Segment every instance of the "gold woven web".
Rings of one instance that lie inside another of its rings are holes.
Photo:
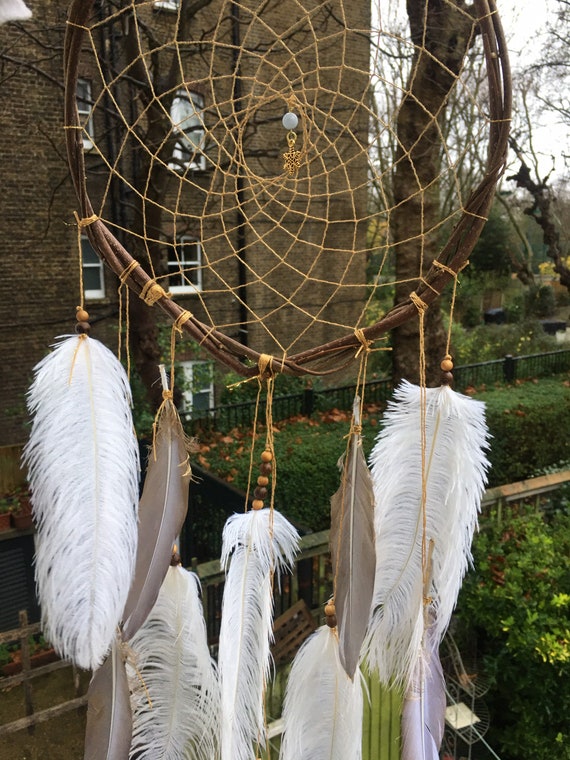
[[[508,107],[506,62],[494,3],[477,0],[474,10],[476,25],[462,3],[443,3],[469,23],[466,63],[454,72],[422,34],[411,39],[403,2],[287,0],[212,0],[104,3],[100,14],[90,14],[91,3],[75,1],[71,7],[66,56],[66,115],[69,154],[85,227],[98,254],[148,303],[155,303],[221,360],[238,369],[262,353],[277,357],[275,367],[290,372],[317,371],[323,358],[341,360],[365,339],[373,340],[416,313],[415,298],[428,305],[463,266],[483,224],[504,160]],[[454,81],[443,103],[425,101],[415,90],[413,64],[419,52]],[[405,99],[421,112],[424,125],[415,139],[407,144],[401,119]],[[399,278],[395,260],[403,246],[412,244],[418,249],[416,269]],[[91,81],[92,101],[87,113],[76,112],[77,77]],[[426,140],[438,141],[438,159],[432,168],[421,159]],[[412,185],[406,197],[397,197],[397,176],[411,167]],[[388,307],[396,285],[414,295],[393,310]],[[296,114],[299,122],[291,131],[281,123],[287,111]],[[406,227],[405,216],[413,212],[417,221]]]

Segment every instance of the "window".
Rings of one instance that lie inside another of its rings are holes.
[[[104,270],[103,263],[93,248],[87,236],[82,234],[81,239],[81,246],[83,277],[84,293],[85,299],[100,299],[105,297]]]
[[[173,293],[192,293],[202,290],[202,252],[201,243],[191,236],[181,236],[177,241],[174,249],[169,249],[168,269],[169,277],[169,290]]]
[[[185,90],[178,90],[172,102],[170,114],[174,133],[180,135],[175,144],[168,167],[178,172],[183,172],[189,169],[194,170],[204,170],[206,165],[203,152],[205,132],[202,114],[204,106],[204,101],[202,96],[194,92],[189,92]]]
[[[82,136],[84,149],[89,150],[93,147],[93,138],[94,136],[92,110],[93,106],[91,88],[91,81],[81,78],[77,80],[76,99],[79,118],[79,122],[83,129]]]
[[[184,389],[182,395],[182,411],[192,415],[195,419],[205,415],[203,413],[213,407],[214,397],[213,374],[213,363],[206,361],[188,361],[179,363],[183,374]]]

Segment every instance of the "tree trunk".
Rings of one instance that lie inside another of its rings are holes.
[[[440,188],[438,178],[440,172],[442,146],[437,124],[473,37],[473,21],[470,10],[462,0],[451,3],[447,0],[408,0],[407,7],[412,39],[415,45],[412,70],[400,108],[397,123],[398,147],[393,178],[395,208],[392,214],[390,230],[396,256],[396,303],[408,300],[417,278],[427,271],[438,251],[438,223],[440,219]],[[413,382],[419,381],[420,338],[419,319],[414,319],[396,329],[393,336],[393,369],[395,382],[405,378]],[[425,314],[424,340],[426,360],[426,375],[428,384],[438,384],[440,376],[439,365],[445,353],[446,337],[440,305],[437,300]]]

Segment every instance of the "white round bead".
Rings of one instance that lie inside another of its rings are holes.
[[[291,112],[287,112],[282,118],[282,124],[285,129],[290,130],[294,130],[297,126],[299,121],[297,115]]]

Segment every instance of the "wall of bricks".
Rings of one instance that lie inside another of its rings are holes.
[[[228,0],[215,0],[197,16],[180,63],[180,78],[205,97],[207,127],[215,137],[208,146],[208,169],[181,178],[171,171],[163,195],[164,205],[174,210],[163,214],[161,234],[167,243],[183,232],[201,238],[211,269],[203,272],[205,290],[221,289],[224,282],[235,290],[214,296],[187,295],[179,302],[208,324],[223,324],[232,338],[241,335],[237,264],[229,254],[238,248],[239,212],[235,174],[239,168],[246,213],[254,214],[260,186],[266,194],[264,209],[245,229],[248,309],[255,314],[247,325],[250,345],[263,352],[298,351],[336,336],[357,322],[365,296],[364,275],[365,251],[365,225],[354,220],[366,214],[366,159],[359,146],[367,140],[368,118],[364,109],[356,110],[346,124],[353,102],[367,86],[367,76],[334,70],[344,38],[343,26],[317,0],[306,0],[315,26],[327,40],[308,44],[305,31],[296,38],[301,49],[296,63],[285,50],[277,50],[265,68],[257,66],[255,53],[265,45],[263,23],[251,24],[243,4],[238,30],[247,53],[241,60],[242,124],[230,135],[222,122],[232,111],[234,51],[223,46],[235,40]],[[57,335],[73,332],[75,306],[80,303],[77,234],[73,213],[77,205],[66,162],[63,120],[62,51],[67,4],[64,0],[29,0],[35,17],[25,24],[0,27],[0,154],[3,182],[0,212],[0,380],[4,394],[0,446],[26,439],[25,395],[34,367]],[[96,150],[86,156],[90,192],[96,209],[144,264],[146,247],[118,226],[137,232],[137,194],[129,186],[138,161],[144,161],[145,146],[133,136],[122,143],[125,128],[110,114],[109,102],[99,98],[101,85],[92,52],[86,50],[79,74],[93,82],[95,130],[102,152],[110,145],[123,147],[123,190],[108,185],[108,171]],[[299,172],[298,185],[310,200],[299,208],[291,194],[291,181],[281,177],[285,134],[279,120],[287,105],[282,96],[287,81],[302,113],[299,144],[305,152],[305,164]],[[106,272],[106,298],[87,304],[93,320],[93,335],[114,347],[117,343],[117,278]],[[125,48],[123,19],[118,19],[106,41],[94,34],[94,46],[105,44],[105,55],[119,68]],[[279,32],[288,29],[298,2],[269,2],[266,21]],[[174,33],[177,15],[154,11],[150,2],[143,10],[143,17],[164,40]],[[142,108],[135,89],[125,79],[113,90],[126,114]],[[363,29],[369,24],[367,3],[344,3],[348,26]],[[217,66],[227,73],[211,88],[210,65],[198,41],[209,37],[218,53]],[[351,60],[362,69],[366,66],[369,48],[364,35],[351,36]],[[302,307],[287,305],[286,288],[299,279]],[[310,270],[316,283],[303,286],[300,273]],[[164,49],[162,71],[172,62],[172,53]],[[301,89],[298,72],[304,67],[308,70]],[[317,268],[312,265],[316,252],[321,253]],[[192,358],[191,348],[178,358]],[[266,317],[265,325],[258,324],[257,316]],[[316,74],[316,59],[324,69]],[[334,11],[337,0],[325,5]],[[158,266],[157,278],[166,273]],[[312,223],[301,217],[308,212]],[[351,286],[339,293],[339,285]]]

